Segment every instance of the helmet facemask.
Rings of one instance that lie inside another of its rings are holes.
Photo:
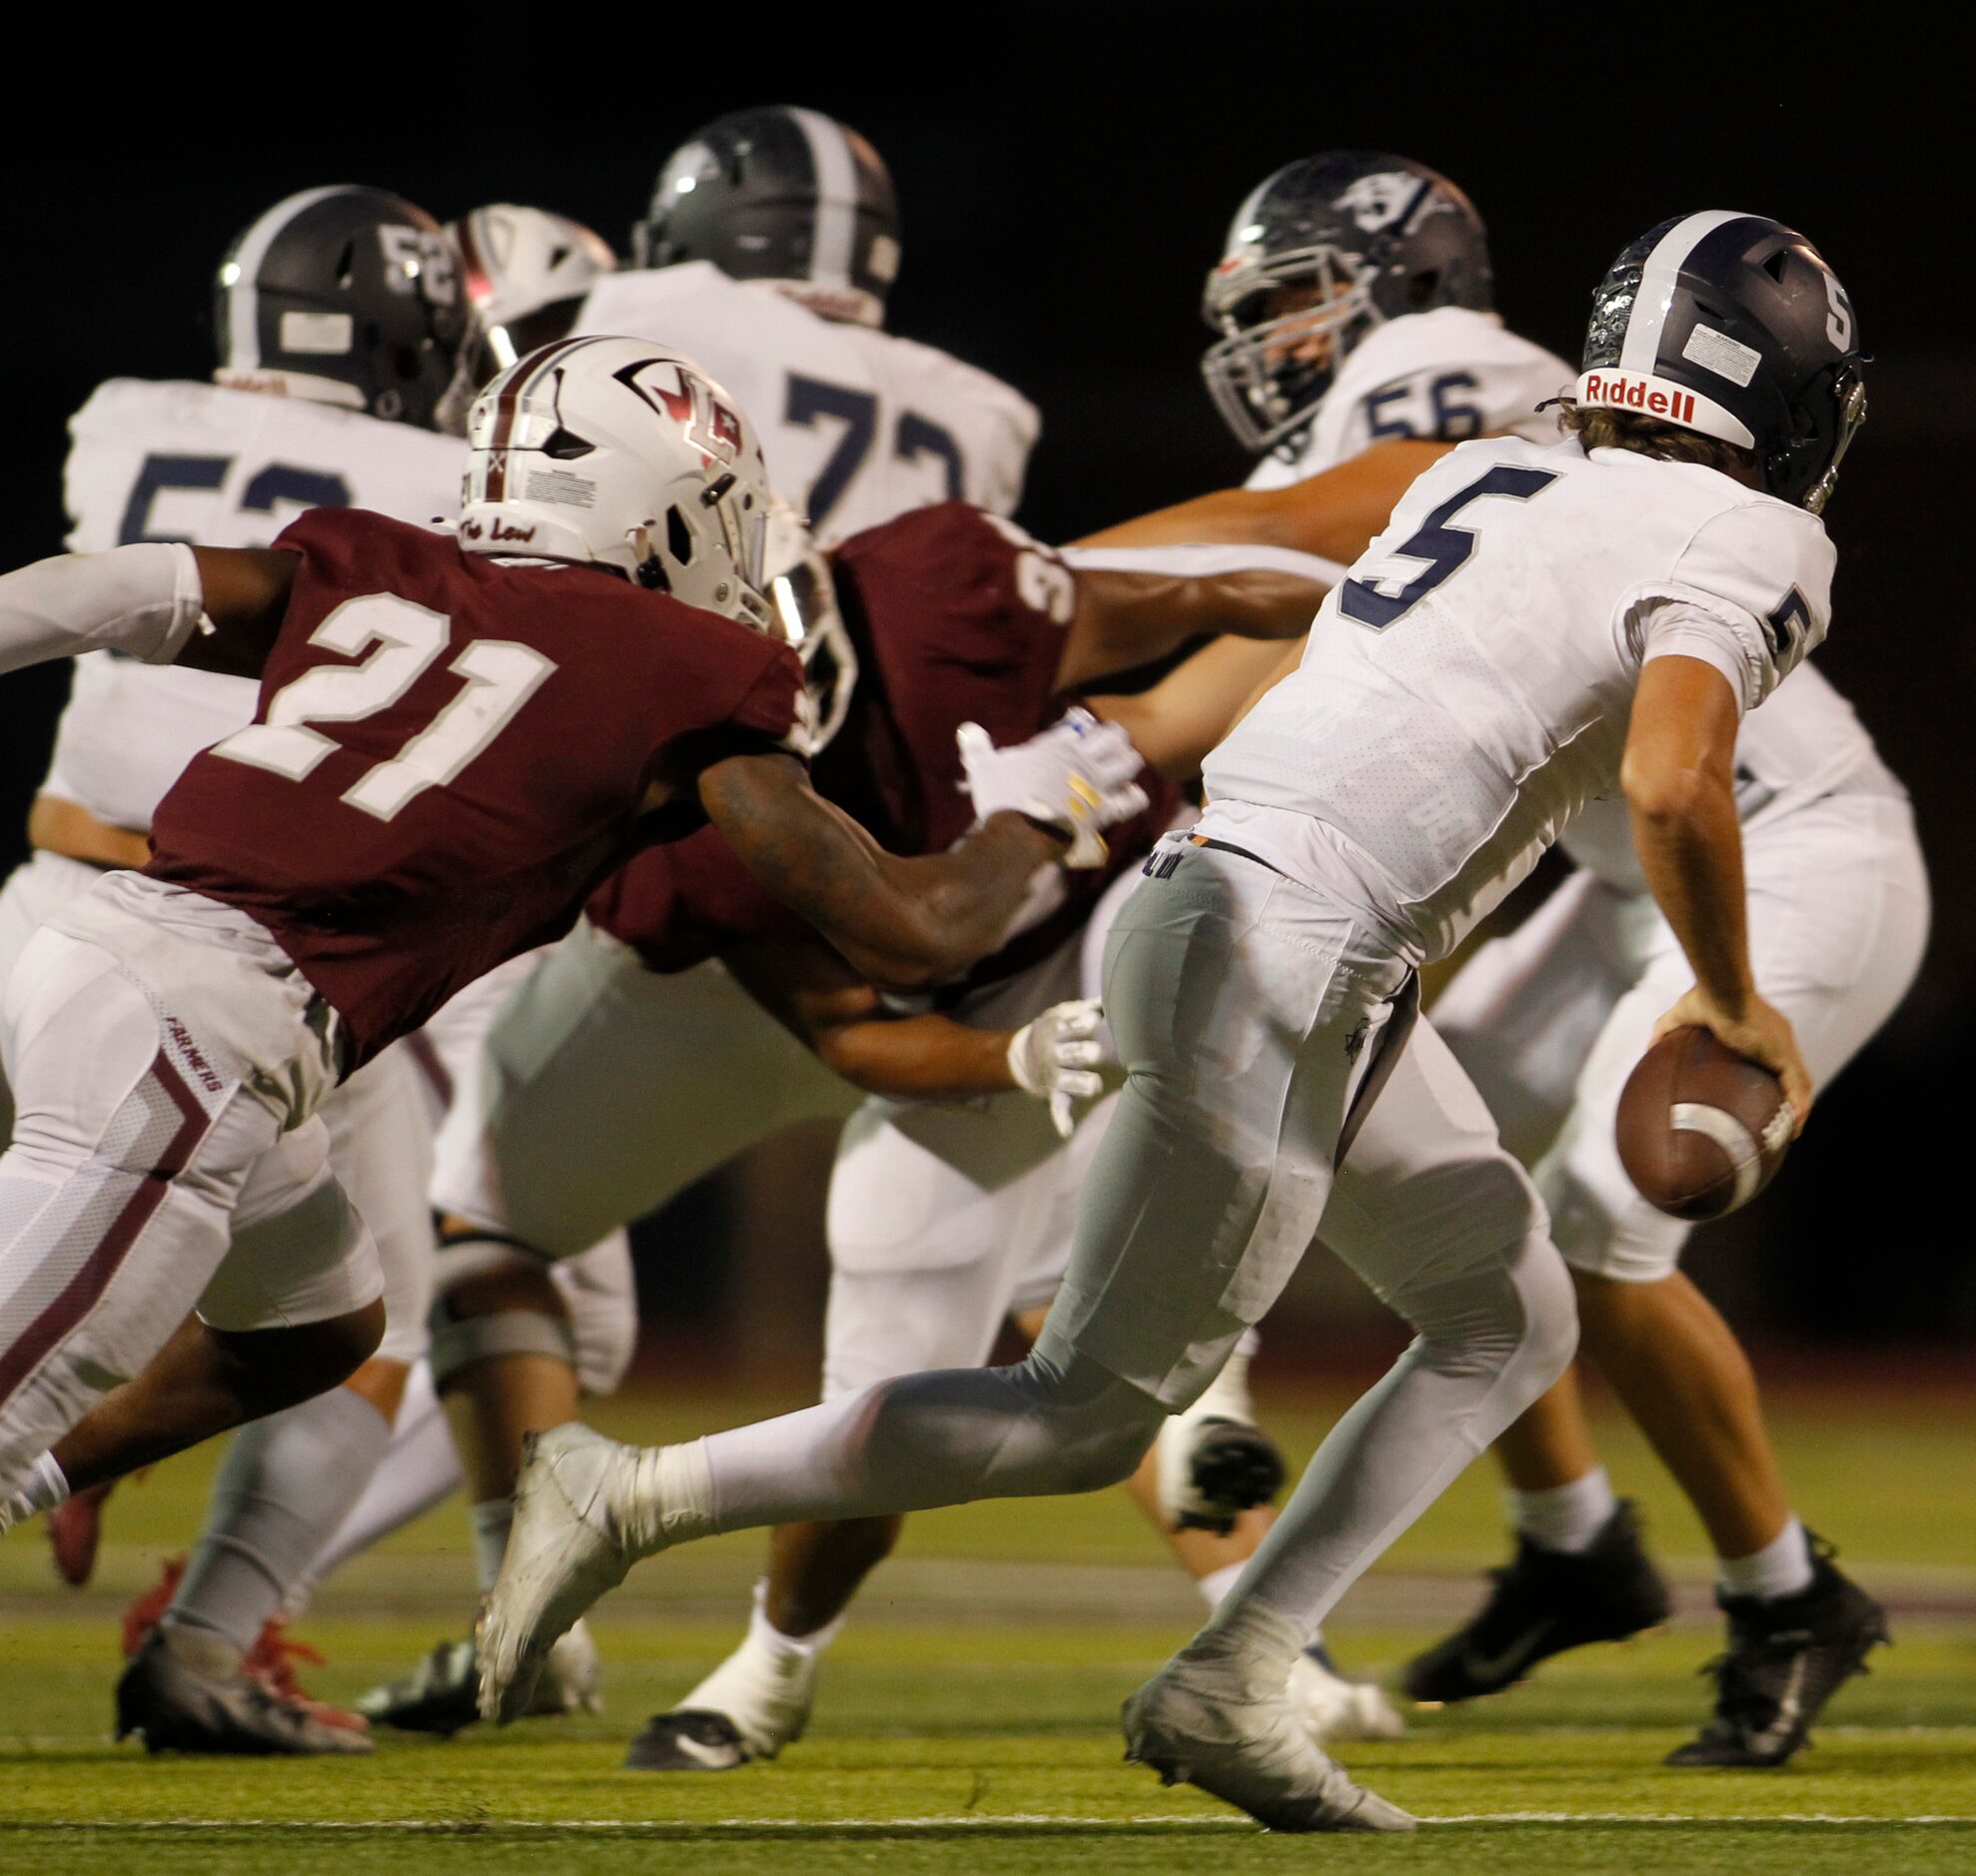
[[[840,730],[848,714],[859,670],[857,653],[842,616],[827,555],[816,546],[803,519],[783,502],[775,501],[766,528],[765,588],[774,613],[774,631],[795,649],[803,665],[810,704],[812,753],[822,750]]]
[[[1835,487],[1840,464],[1868,413],[1863,375],[1858,362],[1849,358],[1832,372],[1829,389],[1819,386],[1797,413],[1802,437],[1766,464],[1766,482],[1772,483],[1772,492],[1783,492],[1775,484],[1801,482],[1804,471],[1794,461],[1797,456],[1816,452],[1823,457],[1823,465],[1795,500],[1813,514],[1822,514]],[[1816,414],[1824,409],[1832,413],[1831,434],[1824,436]]]
[[[1373,304],[1373,269],[1331,244],[1322,244],[1278,255],[1259,263],[1234,256],[1212,273],[1204,299],[1204,317],[1225,336],[1203,356],[1202,372],[1221,415],[1245,447],[1260,454],[1276,447],[1312,421],[1344,358],[1382,318]],[[1310,296],[1303,303],[1273,314],[1267,309],[1291,292]]]

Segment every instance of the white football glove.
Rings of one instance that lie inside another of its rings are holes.
[[[956,733],[967,788],[979,820],[1009,809],[1066,833],[1072,842],[1060,863],[1071,869],[1101,866],[1108,850],[1099,830],[1140,812],[1149,803],[1146,791],[1133,780],[1144,763],[1124,730],[1078,707],[1044,731],[1022,743],[997,747],[979,724],[963,723]]]
[[[1097,1071],[1108,1055],[1098,1037],[1104,1019],[1099,999],[1070,1000],[1051,1007],[1013,1034],[1006,1059],[1017,1086],[1030,1095],[1048,1099],[1052,1121],[1061,1138],[1068,1139],[1075,1129],[1075,1102],[1095,1100],[1103,1091],[1103,1078]]]

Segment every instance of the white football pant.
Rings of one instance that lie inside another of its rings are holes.
[[[1421,1333],[1397,1366],[1336,1427],[1238,1587],[1314,1628],[1358,1574],[1564,1370],[1576,1342],[1572,1294],[1528,1179],[1496,1142],[1479,1098],[1424,1025],[1394,1066],[1392,1087],[1409,1088],[1410,1126],[1375,1132],[1385,1097],[1366,1116],[1367,1160],[1353,1163],[1352,1211],[1329,1217],[1336,1151],[1351,1106],[1409,974],[1405,961],[1332,901],[1242,856],[1168,842],[1121,910],[1107,945],[1106,1002],[1130,1079],[1086,1181],[1070,1268],[1031,1359],[1015,1368],[917,1375],[703,1442],[716,1528],[901,1512],[979,1497],[1095,1488],[1130,1473],[1167,1413],[1187,1407],[1214,1378],[1236,1342],[1267,1313],[1318,1231]]]
[[[13,1143],[0,1162],[0,1495],[104,1394],[138,1373],[194,1309],[215,1328],[240,1332],[330,1320],[376,1302],[383,1288],[375,1243],[328,1167],[328,1130],[316,1112],[335,1074],[329,1011],[267,933],[233,909],[131,874],[109,874],[60,916],[68,931],[44,927],[27,943],[0,999],[0,1051],[16,1108]]]
[[[372,1233],[383,1275],[387,1328],[377,1358],[412,1365],[423,1357],[429,1340],[434,1234],[427,1192],[432,1170],[433,1130],[406,1044],[395,1044],[329,1093],[319,1109],[329,1134],[329,1166]],[[0,986],[4,986],[34,930],[103,879],[104,870],[64,856],[37,851],[0,885]],[[279,1222],[247,1228],[236,1221],[236,1230],[255,1233],[254,1254],[280,1259]],[[0,1142],[10,1136],[12,1096],[0,1076]],[[261,1250],[256,1247],[266,1233],[276,1234]]]

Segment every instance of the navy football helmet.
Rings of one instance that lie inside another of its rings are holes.
[[[1865,415],[1864,362],[1851,300],[1831,269],[1802,235],[1766,217],[1715,211],[1666,220],[1623,250],[1595,292],[1575,403],[1628,410],[1740,446],[1755,455],[1765,491],[1818,513],[1830,497],[1840,461]]]
[[[433,429],[467,326],[456,252],[436,219],[396,194],[360,186],[313,189],[287,198],[253,222],[232,244],[219,271],[216,306],[219,363],[216,382],[348,407],[379,418]]]
[[[1491,309],[1492,279],[1483,224],[1465,194],[1440,173],[1410,159],[1381,152],[1343,150],[1308,158],[1279,169],[1246,198],[1231,225],[1223,257],[1208,279],[1203,309],[1208,325],[1224,336],[1204,356],[1202,370],[1218,408],[1241,443],[1258,453],[1276,448],[1312,421],[1345,356],[1380,322],[1442,306]],[[1303,304],[1283,308],[1285,291],[1297,293]]]
[[[638,266],[659,267],[692,260],[710,260],[732,278],[772,282],[825,317],[873,326],[882,324],[885,298],[896,276],[900,256],[898,219],[889,172],[875,150],[856,132],[820,113],[796,107],[762,107],[731,113],[704,127],[668,158],[654,186],[647,214],[632,230],[632,254]]]

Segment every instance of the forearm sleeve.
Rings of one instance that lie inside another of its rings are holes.
[[[101,552],[48,557],[0,577],[0,672],[103,648],[119,649],[150,663],[171,663],[203,620],[203,590],[193,549],[181,543],[136,543]]]

